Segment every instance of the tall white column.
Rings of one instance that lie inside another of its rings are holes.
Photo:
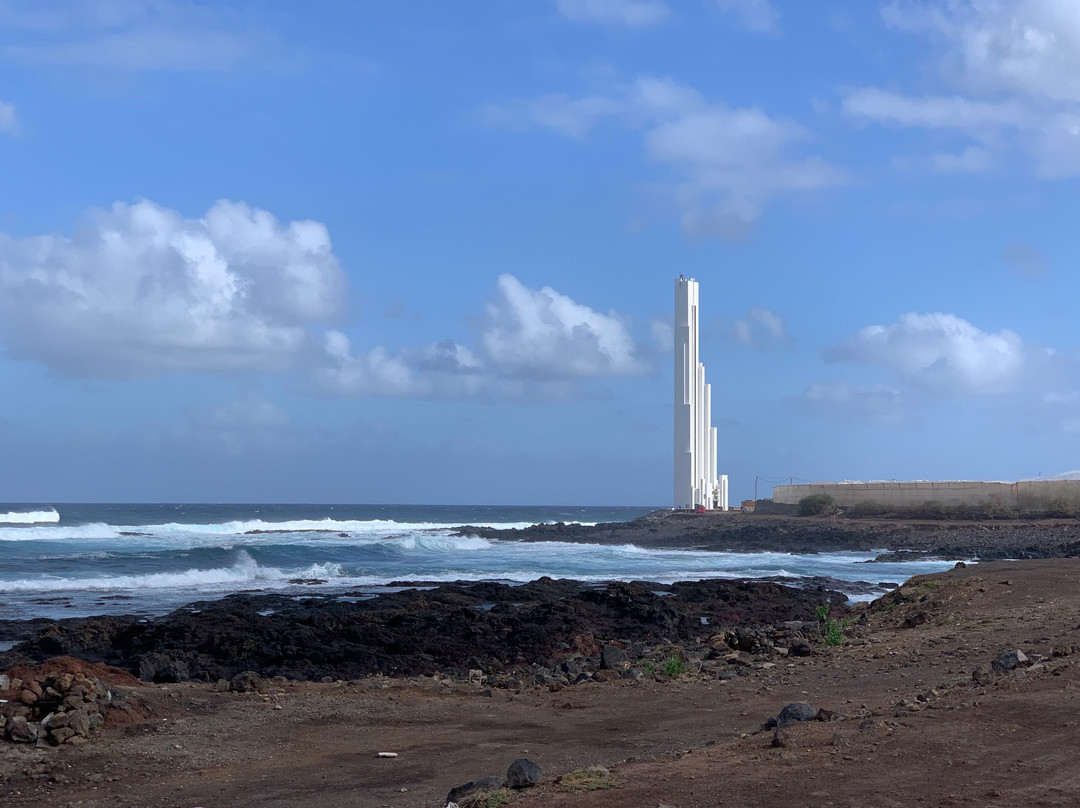
[[[674,504],[676,508],[693,508],[695,504],[695,454],[696,386],[695,379],[698,362],[696,315],[698,291],[696,282],[687,280],[680,276],[675,286],[674,359]]]
[[[717,433],[711,422],[711,385],[705,383],[705,369],[699,358],[699,295],[697,282],[680,276],[675,283],[674,398],[674,504],[676,508],[693,508],[700,505],[710,508],[718,506],[727,509],[726,485],[721,488],[717,473]]]

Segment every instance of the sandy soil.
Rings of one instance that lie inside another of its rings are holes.
[[[513,796],[512,806],[614,806],[819,805],[823,806],[1080,805],[1080,772],[1074,757],[1080,746],[1080,668],[1080,581],[1080,560],[1068,560],[995,562],[916,579],[872,608],[846,631],[847,642],[805,658],[776,660],[730,682],[695,673],[667,681],[588,683],[553,692],[539,687],[515,693],[426,678],[327,684],[285,683],[261,694],[216,693],[203,684],[145,686],[137,694],[155,714],[144,722],[108,729],[89,745],[40,750],[7,744],[0,746],[0,803],[9,808],[36,806],[230,806],[441,806],[450,787],[488,774],[502,774],[513,759],[526,756],[544,769],[542,786]],[[773,733],[760,731],[762,721],[793,700],[840,712],[842,721],[800,723],[785,730],[785,746],[772,746]],[[569,792],[555,777],[594,764],[607,765],[621,785],[593,792]],[[1017,647],[1037,663],[974,685],[971,670]],[[397,751],[399,758],[379,759],[379,751]]]

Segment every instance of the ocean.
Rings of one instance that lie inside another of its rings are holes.
[[[271,592],[304,595],[350,590],[350,595],[378,593],[394,582],[477,580],[524,582],[543,576],[591,581],[644,580],[667,583],[679,580],[782,576],[796,583],[805,576],[827,576],[844,581],[901,583],[912,575],[949,569],[951,561],[873,562],[875,553],[831,553],[812,555],[655,550],[628,545],[599,545],[552,542],[530,543],[451,536],[453,527],[464,525],[518,527],[547,522],[595,523],[630,520],[654,509],[626,507],[553,507],[350,505],[29,504],[0,504],[0,619],[54,618],[104,614],[159,615],[196,600],[213,599],[237,592]]]

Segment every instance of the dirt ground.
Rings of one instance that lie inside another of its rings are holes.
[[[305,806],[443,806],[449,788],[486,775],[503,775],[512,760],[525,756],[543,767],[544,780],[538,788],[514,793],[508,804],[517,808],[557,806],[684,808],[725,805],[904,806],[1062,806],[1080,803],[1080,559],[986,563],[914,580],[871,608],[845,631],[845,642],[805,657],[756,662],[749,674],[726,681],[694,672],[666,681],[587,683],[552,692],[540,687],[514,692],[424,678],[411,680],[370,679],[355,683],[287,683],[261,694],[218,693],[202,684],[157,685],[138,689],[157,715],[143,722],[109,729],[84,746],[37,750],[5,743],[0,750],[0,803],[7,808],[38,806],[181,806],[185,808]],[[781,747],[761,723],[794,700],[837,712],[841,720],[797,724],[786,729]],[[610,768],[614,785],[595,791],[572,791],[556,777],[595,764]],[[972,670],[1011,650],[1022,649],[1034,663],[974,684]],[[381,751],[397,752],[398,758],[378,758]]]

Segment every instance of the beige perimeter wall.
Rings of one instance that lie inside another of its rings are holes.
[[[772,499],[779,504],[797,504],[804,497],[815,494],[826,493],[833,497],[838,505],[846,507],[869,502],[885,505],[902,506],[919,505],[928,502],[937,502],[944,505],[979,504],[995,500],[1009,507],[1030,507],[1042,502],[1059,499],[1080,500],[1080,480],[1048,480],[1011,483],[968,481],[875,482],[857,483],[818,483],[775,486]]]

